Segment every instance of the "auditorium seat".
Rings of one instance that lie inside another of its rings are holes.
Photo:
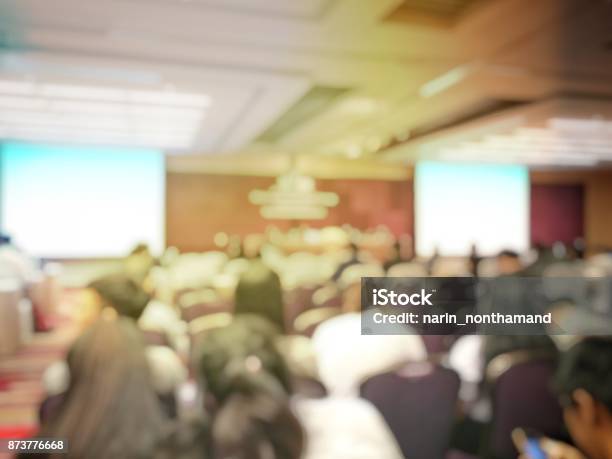
[[[487,366],[487,379],[491,388],[493,417],[485,447],[486,456],[497,459],[515,459],[518,455],[511,438],[511,431],[518,427],[533,429],[551,438],[564,438],[562,409],[552,390],[552,382],[555,369],[555,361],[553,357],[541,352],[515,351],[496,356]]]
[[[179,298],[179,302],[181,313],[181,318],[187,322],[190,322],[198,318],[206,315],[224,312],[229,312],[233,309],[230,301],[219,298],[217,294],[212,289],[205,289],[186,293]]]
[[[311,337],[314,333],[317,327],[326,320],[341,314],[341,309],[336,307],[321,307],[319,308],[311,309],[303,312],[296,318],[293,324],[293,330],[298,334],[299,334]]]
[[[454,371],[432,363],[410,363],[399,371],[374,376],[363,383],[361,387],[361,396],[374,404],[382,414],[396,438],[404,456],[411,459],[444,459],[449,444],[454,418],[460,381],[458,376]]]

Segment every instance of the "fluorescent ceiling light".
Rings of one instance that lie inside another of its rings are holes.
[[[419,95],[424,98],[429,98],[442,92],[457,84],[467,77],[473,70],[473,64],[469,64],[453,68],[453,69],[434,79],[433,79],[421,86],[419,90]]]
[[[0,136],[7,139],[31,141],[48,141],[66,143],[82,143],[97,145],[152,147],[166,149],[187,149],[193,146],[211,102],[207,95],[169,90],[140,90],[111,87],[75,85],[0,79]]]
[[[508,163],[532,165],[593,166],[604,161],[612,161],[612,122],[601,119],[577,119],[551,118],[544,127],[521,127],[506,135],[487,135],[481,141],[461,143],[455,147],[445,149],[440,152],[440,159],[459,161],[495,163]]]

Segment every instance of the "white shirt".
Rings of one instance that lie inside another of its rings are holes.
[[[317,358],[320,379],[326,387],[330,395],[343,396],[358,396],[360,384],[370,377],[390,370],[404,362],[415,361],[424,361],[427,357],[427,352],[420,336],[404,334],[400,335],[361,335],[361,318],[359,312],[341,315],[328,320],[320,325],[315,332],[312,339],[314,351]]]
[[[392,433],[384,420],[375,407],[365,400],[357,398],[331,397],[321,399],[296,399],[292,405],[306,432],[306,449],[303,455],[303,459],[404,459],[401,451]]]
[[[180,353],[187,352],[188,348],[187,324],[181,319],[179,313],[172,307],[158,300],[151,300],[147,305],[138,321],[138,325],[140,329],[145,330],[159,331],[165,333],[170,342],[171,346]]]
[[[484,365],[485,367],[483,348],[484,341],[482,336],[476,335],[467,335],[459,338],[452,347],[448,356],[448,363],[449,367],[457,372],[461,380],[461,386],[459,394],[460,399],[466,402],[473,402],[478,396],[478,387],[484,376]]]

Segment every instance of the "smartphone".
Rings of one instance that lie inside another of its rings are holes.
[[[548,459],[546,452],[541,448],[540,443],[542,435],[532,430],[520,428],[517,428],[512,431],[512,438],[517,450],[530,459]]]

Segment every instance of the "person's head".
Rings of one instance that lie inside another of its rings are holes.
[[[285,330],[283,296],[279,276],[260,262],[252,262],[249,267],[240,277],[235,294],[235,314],[252,314],[261,316],[276,326],[281,330]]]
[[[88,287],[90,299],[93,303],[97,299],[100,307],[108,306],[116,310],[120,316],[128,317],[135,320],[139,319],[150,300],[149,296],[141,286],[129,276],[119,274],[115,275],[110,275],[91,282]]]
[[[141,243],[133,248],[124,260],[124,270],[128,275],[139,283],[142,283],[150,271],[157,262],[151,253],[147,244]]]
[[[151,253],[149,247],[146,243],[139,243],[130,251],[129,256],[138,255],[151,256]]]
[[[585,451],[591,459],[610,459],[612,452],[612,339],[608,338],[594,337],[581,340],[562,355],[555,379],[555,385],[564,407],[564,418],[569,431],[577,445]]]
[[[521,261],[519,255],[515,251],[509,250],[503,250],[496,256],[498,274],[503,275],[510,275],[515,273],[521,270],[522,266]]]
[[[261,390],[252,394],[237,394],[229,399],[213,421],[211,434],[212,446],[212,455],[214,459],[299,459],[302,455],[304,444],[304,434],[298,419],[291,411],[286,395]]]
[[[243,249],[242,250],[244,257],[248,259],[255,259],[260,257],[260,253],[263,246],[265,242],[265,236],[262,234],[253,233],[255,234],[250,234],[244,237],[242,244]]]
[[[277,328],[262,317],[254,315],[242,315],[237,317],[226,327],[210,330],[199,343],[199,348],[196,352],[197,360],[197,371],[208,398],[213,400],[215,405],[221,405],[230,396],[236,392],[241,392],[266,384],[279,386],[279,390],[286,393],[291,393],[291,377],[287,366],[276,346]]]
[[[228,327],[212,330],[201,340],[197,368],[212,419],[211,432],[211,447],[214,459],[298,459],[301,455],[304,440],[302,428],[290,409],[288,399],[291,389],[289,371],[275,344],[276,330],[259,316],[245,316],[237,317]]]
[[[154,447],[162,428],[163,418],[152,384],[141,335],[132,321],[104,313],[101,318],[83,333],[72,346],[68,355],[68,364],[70,372],[70,383],[61,407],[42,426],[40,437],[66,438],[70,445],[69,458],[93,457],[147,457]]]
[[[401,259],[401,245],[399,241],[400,240],[395,240],[391,246],[390,244],[387,254],[386,259],[390,261],[393,261]]]

